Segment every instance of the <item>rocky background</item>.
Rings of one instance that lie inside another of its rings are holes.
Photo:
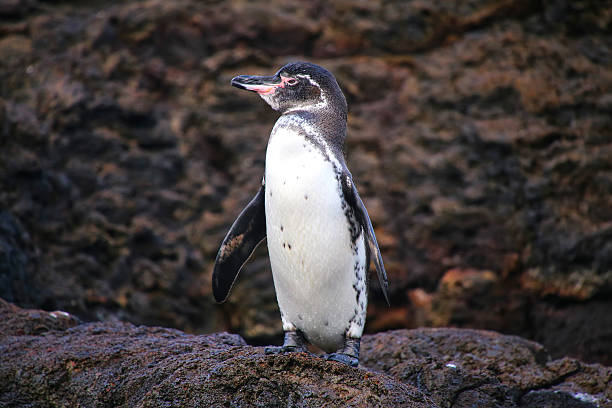
[[[240,334],[251,344],[279,342],[281,329],[265,247],[260,248],[244,270],[227,304],[214,305],[209,281],[217,248],[232,221],[255,193],[262,177],[267,136],[277,116],[256,96],[228,86],[231,76],[272,72],[289,60],[304,59],[326,66],[335,74],[350,103],[347,161],[372,218],[391,283],[391,308],[387,308],[373,278],[367,330],[444,326],[490,329],[542,342],[554,359],[566,355],[612,366],[612,5],[607,1],[524,0],[416,1],[156,1],[84,1],[0,0],[0,297],[23,307],[65,310],[85,320],[121,321],[178,328],[194,334],[226,330]]]

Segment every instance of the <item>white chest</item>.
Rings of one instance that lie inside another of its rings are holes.
[[[278,221],[283,220],[292,225],[283,226],[283,229],[294,227],[315,234],[334,227],[339,228],[346,226],[347,221],[342,210],[341,188],[338,179],[337,172],[332,161],[324,156],[318,147],[298,133],[293,131],[275,131],[271,137],[266,154],[266,215]]]
[[[272,133],[266,154],[265,191],[267,241],[278,302],[285,321],[289,322],[304,332],[311,342],[329,350],[340,344],[358,308],[358,303],[366,303],[362,296],[356,296],[356,286],[362,289],[365,297],[365,247],[361,236],[355,245],[351,242],[349,224],[343,208],[341,191],[336,168],[340,167],[329,151],[327,156],[323,147],[318,147],[297,131],[283,130],[277,126]]]

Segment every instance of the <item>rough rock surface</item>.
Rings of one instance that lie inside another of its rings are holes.
[[[229,87],[229,78],[240,73],[268,73],[291,59],[309,59],[333,70],[349,100],[348,162],[372,218],[392,284],[392,308],[388,311],[374,281],[368,331],[434,325],[483,328],[521,335],[545,344],[555,357],[567,355],[611,365],[612,307],[612,66],[611,9],[606,1],[477,0],[466,2],[428,1],[232,1],[69,1],[13,0],[0,4],[0,297],[30,307],[67,310],[85,320],[126,320],[138,324],[170,326],[193,332],[235,331],[251,342],[264,343],[279,337],[280,326],[265,248],[261,248],[243,273],[227,306],[215,307],[210,291],[210,276],[215,253],[227,228],[256,190],[262,174],[266,138],[276,116],[257,98]]]
[[[586,407],[612,407],[612,368],[594,364],[588,364],[569,358],[553,360],[548,353],[540,344],[515,336],[502,335],[497,332],[463,329],[430,328],[426,329],[390,331],[366,337],[363,343],[361,364],[375,371],[387,373],[407,384],[414,386],[442,407]]]
[[[123,322],[91,323],[35,334],[14,329],[2,320],[0,334],[0,405],[4,407],[49,406],[126,407],[218,407],[222,406],[243,407],[323,407],[394,407],[399,406],[436,407],[431,401],[413,387],[402,383],[387,375],[363,369],[356,370],[342,364],[329,362],[305,354],[266,356],[262,348],[248,347],[241,337],[224,333],[198,336],[185,334],[174,329],[139,327]],[[0,307],[4,315],[14,313],[14,309],[2,301]],[[29,314],[18,311],[12,321],[30,319]]]
[[[612,406],[612,369],[571,359],[551,360],[541,345],[513,336],[506,336],[491,332],[462,329],[434,329],[402,330],[363,337],[362,367],[356,369],[302,353],[267,357],[261,347],[249,347],[240,336],[223,333],[195,336],[172,329],[140,326],[118,322],[79,323],[74,319],[41,311],[23,310],[0,300],[0,331],[0,404],[4,407],[70,406],[135,407],[186,406],[192,407],[241,406],[284,407],[490,407],[571,407],[590,408]],[[43,319],[52,322],[62,318],[66,321],[34,331],[22,328],[37,326]]]

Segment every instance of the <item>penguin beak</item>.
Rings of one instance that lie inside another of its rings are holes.
[[[274,92],[276,88],[283,85],[282,77],[278,76],[259,76],[241,75],[234,77],[231,81],[231,85],[238,88],[256,92],[262,95],[270,94]]]

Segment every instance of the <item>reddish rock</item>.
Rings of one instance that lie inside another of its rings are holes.
[[[387,375],[361,368],[357,369],[302,353],[266,356],[261,348],[249,347],[240,336],[221,333],[197,336],[185,334],[177,330],[154,327],[137,327],[127,323],[114,322],[81,324],[75,327],[46,327],[34,333],[13,331],[11,325],[32,326],[42,318],[52,321],[54,315],[40,311],[23,311],[2,301],[0,305],[1,315],[10,319],[1,321],[0,348],[3,357],[0,363],[0,405],[8,407],[41,406],[159,407],[168,405],[198,407],[223,406],[250,407],[254,406],[341,407],[435,407],[431,400],[411,386],[402,383]]]
[[[416,387],[440,406],[469,407],[586,407],[607,406],[612,404],[612,389],[609,384],[612,373],[612,368],[594,364],[586,364],[570,358],[552,360],[545,349],[539,344],[514,336],[506,336],[494,332],[463,329],[442,329],[399,330],[365,337],[362,343],[362,364],[374,370],[387,373],[405,383]]]
[[[198,333],[231,330],[258,344],[278,340],[281,330],[265,248],[258,251],[242,274],[227,306],[215,306],[210,291],[210,275],[216,250],[231,222],[255,192],[263,171],[266,139],[276,117],[256,95],[240,94],[227,83],[237,73],[269,73],[290,59],[308,59],[332,69],[349,100],[347,160],[373,219],[391,281],[392,309],[387,309],[374,278],[371,292],[370,331],[438,324],[493,329],[542,341],[556,358],[565,355],[611,364],[609,314],[612,293],[611,164],[612,50],[608,33],[612,17],[604,1],[536,2],[522,0],[401,2],[231,2],[165,1],[60,3],[16,0],[0,8],[0,109],[0,296],[23,306],[66,310],[84,320],[124,320],[139,324],[164,325]],[[461,290],[450,290],[442,278],[451,271],[490,271],[472,288],[470,275],[459,275]]]
[[[128,323],[106,322],[77,324],[68,314],[60,317],[71,323],[39,325],[41,321],[57,322],[57,312],[21,309],[2,301],[0,308],[0,404],[9,407],[42,406],[48,405],[117,407],[152,406],[215,406],[378,407],[576,407],[593,408],[612,405],[612,393],[609,386],[612,369],[571,359],[552,360],[539,344],[516,337],[491,332],[460,329],[435,329],[403,330],[363,336],[361,367],[355,368],[303,353],[266,356],[261,347],[248,346],[240,336],[223,333],[196,336],[166,328],[137,326]],[[34,332],[14,328],[39,326]]]

